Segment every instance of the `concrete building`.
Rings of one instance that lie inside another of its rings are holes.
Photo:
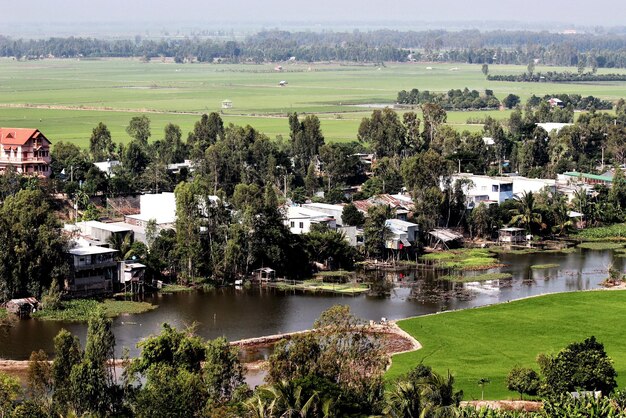
[[[306,203],[301,205],[301,207],[317,211],[323,214],[332,216],[335,220],[337,228],[343,226],[342,213],[343,213],[344,205],[335,204],[319,203]]]
[[[303,234],[311,232],[311,226],[315,224],[326,224],[331,229],[336,229],[336,220],[331,214],[319,212],[320,211],[298,206],[288,206],[285,211],[284,223],[290,230],[294,234]]]
[[[551,179],[533,179],[521,176],[496,176],[476,175],[468,173],[461,173],[452,175],[452,183],[461,180],[468,180],[469,182],[463,186],[463,190],[468,200],[468,208],[472,208],[482,202],[486,204],[496,203],[500,204],[505,201],[529,192],[537,193],[546,188],[552,191],[556,191],[556,181]]]
[[[65,224],[65,230],[67,231],[81,237],[83,240],[90,241],[90,245],[101,246],[106,246],[113,235],[122,235],[133,234],[132,229],[127,226],[121,225],[118,223],[105,223],[97,221],[84,221],[73,224]]]
[[[106,174],[110,177],[114,177],[114,173],[113,172],[114,168],[122,164],[121,163],[121,162],[117,160],[107,160],[109,161],[105,161],[97,162],[93,163],[99,170]]]
[[[176,204],[175,195],[172,191],[158,194],[146,194],[140,196],[140,213],[135,215],[126,215],[124,221],[129,224],[135,225],[144,228],[151,219],[155,220],[157,225],[161,227],[173,227],[176,220]]]
[[[49,154],[51,142],[37,129],[7,128],[0,128],[0,145],[2,148],[0,151],[0,173],[6,171],[8,167],[13,167],[17,173],[28,175],[43,177],[49,177],[51,173],[50,166],[50,154]]]
[[[117,278],[117,264],[114,257],[118,251],[113,249],[99,246],[86,246],[73,248],[68,251],[70,258],[70,275],[65,282],[65,290],[73,296],[88,296],[112,293],[114,282]]]

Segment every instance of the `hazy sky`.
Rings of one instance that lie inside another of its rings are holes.
[[[240,21],[252,23],[296,21],[319,23],[346,21],[439,21],[481,20],[488,21],[560,22],[581,25],[626,25],[626,0],[596,0],[592,1],[572,0],[411,0],[316,0],[312,1],[276,0],[45,0],[0,0],[0,14],[4,26],[11,25],[12,20],[25,24],[32,22],[100,22],[111,21],[122,22],[170,22],[172,27],[184,22],[233,22]]]

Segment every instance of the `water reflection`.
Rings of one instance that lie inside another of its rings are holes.
[[[500,259],[505,266],[487,271],[509,273],[513,278],[479,283],[454,283],[440,279],[442,273],[424,269],[397,272],[369,271],[364,273],[372,283],[372,293],[365,295],[355,296],[285,292],[267,288],[243,289],[225,288],[207,292],[195,292],[153,296],[146,300],[159,305],[158,309],[144,314],[120,316],[113,321],[119,356],[123,347],[129,347],[133,355],[137,354],[136,343],[150,334],[158,333],[162,323],[167,322],[177,327],[185,327],[197,322],[197,333],[206,338],[225,336],[230,340],[308,329],[322,311],[335,304],[349,304],[356,315],[377,321],[382,317],[394,319],[503,302],[539,294],[596,288],[607,276],[608,267],[612,264],[623,271],[625,259],[614,256],[613,251],[599,251],[583,250],[567,254],[551,254],[501,255]],[[27,359],[31,351],[41,349],[52,353],[52,339],[62,327],[80,336],[84,343],[86,324],[50,322],[25,320],[13,322],[12,326],[0,328],[0,358]],[[531,269],[535,264],[558,264],[559,268]]]

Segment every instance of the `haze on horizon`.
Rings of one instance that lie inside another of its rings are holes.
[[[277,28],[292,22],[309,22],[313,25],[329,26],[342,22],[358,22],[364,27],[371,23],[394,29],[394,23],[419,22],[459,22],[468,21],[479,22],[512,21],[533,25],[555,23],[591,27],[625,25],[626,3],[622,0],[598,0],[590,4],[578,4],[570,0],[527,0],[522,2],[506,0],[396,0],[388,2],[377,2],[358,0],[319,0],[307,3],[282,0],[232,0],[228,1],[202,0],[36,0],[26,0],[19,2],[0,0],[0,11],[3,17],[3,28],[0,33],[11,32],[11,28],[27,27],[35,22],[60,25],[59,30],[63,31],[62,25],[81,25],[95,22],[131,25],[136,25],[138,30],[148,22],[157,22],[173,29],[190,22],[223,25],[244,23],[261,26],[274,23]]]

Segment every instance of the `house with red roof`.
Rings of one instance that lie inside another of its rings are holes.
[[[50,167],[50,148],[51,142],[38,129],[28,128],[0,128],[0,173],[5,172],[8,167],[13,167],[17,173],[28,175],[43,177],[49,177],[51,172]]]

